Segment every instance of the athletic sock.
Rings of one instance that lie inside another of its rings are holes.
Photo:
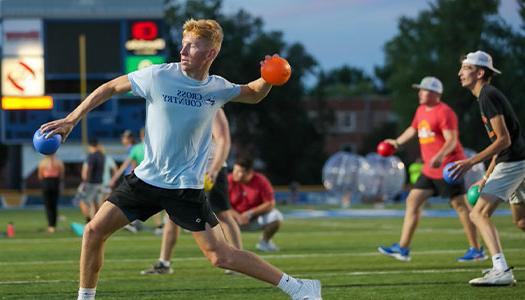
[[[497,270],[504,271],[508,269],[508,266],[503,253],[498,253],[492,256],[493,267],[497,269]]]
[[[161,259],[159,259],[159,262],[165,267],[170,267],[170,261],[166,261]]]
[[[301,282],[285,273],[283,273],[283,275],[279,282],[278,287],[284,292],[291,296],[296,293],[300,289],[301,285]]]
[[[95,300],[96,288],[79,288],[77,300]]]

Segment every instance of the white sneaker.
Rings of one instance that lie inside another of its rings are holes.
[[[298,281],[300,281],[302,285],[301,286],[297,292],[291,296],[293,300],[322,300],[321,293],[321,284],[319,280],[312,280],[298,279]]]
[[[512,267],[504,271],[501,271],[494,268],[488,272],[484,273],[483,277],[473,279],[469,281],[469,284],[476,286],[501,286],[512,285],[516,284],[516,280],[514,278],[512,271]]]
[[[279,251],[279,249],[271,240],[267,241],[261,240],[256,245],[256,249],[257,249],[264,252],[272,252]]]

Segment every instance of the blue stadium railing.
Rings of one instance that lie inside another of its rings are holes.
[[[140,129],[144,126],[145,118],[145,104],[143,99],[127,95],[115,97],[105,103],[88,114],[88,136],[95,136],[100,140],[111,140],[118,139],[123,131],[128,129],[137,134]],[[57,94],[53,95],[54,103],[53,110],[0,110],[0,143],[7,144],[22,144],[31,143],[34,131],[43,123],[56,119],[64,117],[80,103],[80,99],[78,94]],[[81,137],[81,127],[77,125],[69,137],[69,141],[80,141]]]

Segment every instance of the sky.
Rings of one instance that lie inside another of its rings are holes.
[[[223,8],[226,13],[237,12],[241,7],[254,16],[259,16],[264,20],[265,30],[278,30],[283,32],[285,41],[289,43],[298,42],[304,45],[308,53],[314,56],[324,70],[340,67],[345,64],[365,70],[368,74],[372,75],[374,67],[384,63],[383,45],[397,34],[398,21],[401,16],[416,17],[420,11],[429,8],[429,0],[266,0],[262,1],[230,0],[223,0]],[[514,27],[519,28],[520,21],[515,0],[501,0],[500,15]]]

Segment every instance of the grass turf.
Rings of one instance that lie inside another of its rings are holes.
[[[458,218],[423,218],[412,245],[412,263],[401,262],[379,255],[376,250],[378,245],[391,243],[398,240],[402,222],[400,218],[288,219],[274,240],[282,250],[273,254],[263,254],[262,257],[293,276],[320,279],[323,284],[323,299],[520,299],[525,293],[525,233],[514,227],[509,216],[495,217],[508,263],[515,267],[514,273],[519,285],[512,287],[487,288],[469,287],[468,280],[481,275],[480,271],[491,266],[491,262],[458,263],[454,260],[463,254],[467,246]],[[204,258],[189,233],[182,233],[172,262],[175,272],[171,275],[144,276],[139,274],[140,270],[147,268],[159,257],[160,238],[148,230],[136,234],[120,231],[110,238],[106,246],[106,258],[97,289],[97,299],[289,299],[285,294],[267,284],[242,276],[230,276],[217,269],[212,268]],[[5,228],[8,221],[14,221],[16,230],[15,238],[0,238],[0,299],[75,299],[78,286],[78,262],[81,240],[69,230],[69,223],[82,221],[76,209],[69,208],[60,210],[62,216],[57,233],[50,235],[45,232],[45,216],[43,210],[0,210],[0,224]],[[259,233],[250,232],[242,234],[246,249],[253,251]]]

